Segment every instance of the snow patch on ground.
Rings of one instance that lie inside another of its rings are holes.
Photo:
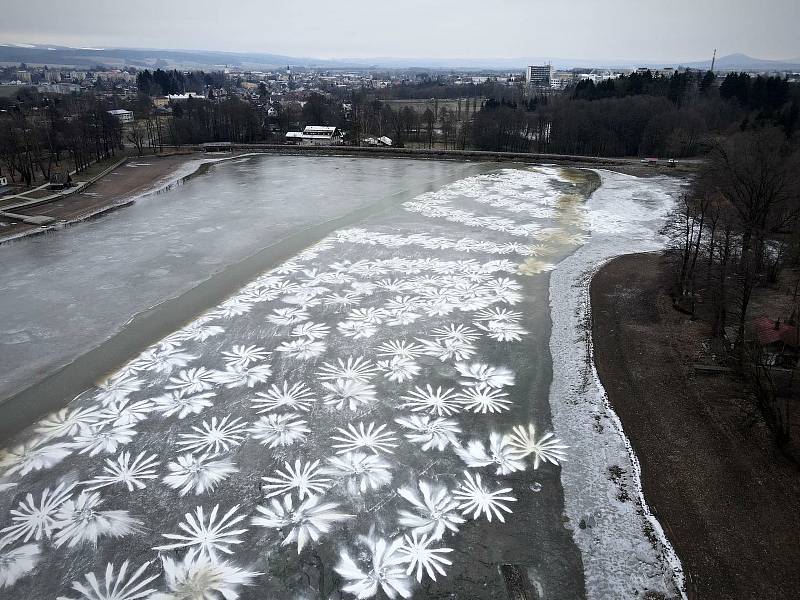
[[[560,263],[551,275],[550,290],[552,329],[550,348],[553,359],[553,378],[550,393],[553,426],[557,436],[574,444],[569,461],[562,465],[561,478],[565,496],[565,513],[583,557],[587,597],[592,598],[631,598],[654,592],[670,597],[685,597],[682,566],[660,525],[647,506],[641,487],[639,463],[601,384],[593,362],[589,284],[594,273],[611,258],[624,254],[661,250],[665,242],[658,232],[682,186],[679,180],[666,177],[642,179],[599,170],[603,184],[586,204],[593,230],[589,242]]]

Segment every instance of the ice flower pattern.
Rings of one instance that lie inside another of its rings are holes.
[[[20,546],[13,548],[8,548],[7,543],[0,540],[0,589],[8,588],[12,586],[21,578],[29,574],[37,565],[41,557],[41,550],[38,544],[33,543]]]
[[[515,497],[511,496],[512,488],[491,489],[484,484],[479,473],[473,475],[466,470],[460,487],[453,492],[454,498],[461,501],[459,508],[465,516],[471,515],[472,519],[477,519],[482,515],[490,522],[493,517],[505,523],[504,513],[512,514],[512,510],[505,503],[517,501]]]
[[[264,482],[263,488],[269,498],[277,495],[290,493],[296,491],[301,501],[305,498],[323,494],[329,486],[330,480],[320,476],[319,460],[312,462],[303,462],[298,458],[293,465],[288,462],[284,463],[284,470],[277,469],[273,476],[261,477]]]
[[[7,542],[28,541],[33,540],[38,541],[51,538],[57,522],[56,514],[62,504],[71,497],[75,484],[68,485],[62,482],[52,490],[48,487],[43,490],[38,502],[30,492],[19,503],[16,509],[10,511],[12,524],[0,530],[0,545]]]
[[[392,431],[386,431],[387,424],[382,424],[378,426],[373,421],[366,425],[360,421],[357,428],[350,422],[346,428],[337,428],[339,436],[331,436],[331,440],[337,442],[331,446],[337,449],[337,454],[343,453],[364,448],[369,450],[376,454],[383,452],[392,454],[397,445],[397,439]]]
[[[248,529],[237,529],[236,526],[246,519],[246,514],[236,514],[240,507],[238,504],[219,517],[218,503],[207,516],[202,506],[197,506],[194,513],[185,513],[184,521],[177,526],[183,533],[172,533],[162,534],[163,537],[175,542],[153,547],[157,550],[169,550],[183,548],[188,548],[187,557],[199,555],[207,557],[213,561],[218,560],[218,553],[230,555],[235,554],[231,547],[242,543],[240,536],[245,533]]]
[[[231,459],[208,453],[200,455],[187,453],[177,457],[175,461],[168,463],[167,468],[169,472],[162,480],[170,487],[179,491],[179,495],[183,496],[192,491],[197,495],[213,491],[220,482],[239,470]]]
[[[269,506],[257,506],[258,516],[252,518],[252,524],[257,526],[278,529],[289,529],[289,533],[282,542],[284,546],[296,542],[298,555],[309,541],[317,542],[322,535],[329,532],[334,523],[351,518],[355,515],[342,513],[338,511],[339,504],[334,502],[322,502],[321,496],[310,496],[295,509],[291,494],[286,494],[281,502],[277,499],[272,499]]]
[[[311,432],[305,420],[299,418],[300,414],[294,413],[270,414],[259,418],[248,430],[252,437],[264,445],[273,448],[292,445],[305,439],[307,434]]]
[[[147,600],[219,600],[238,600],[240,587],[253,585],[253,579],[262,573],[247,571],[229,562],[222,560],[214,560],[201,554],[187,554],[182,561],[177,561],[168,556],[161,556],[165,580],[168,591],[155,593]]]
[[[158,572],[148,576],[144,574],[152,563],[146,562],[128,576],[129,561],[125,560],[116,572],[113,563],[107,563],[102,583],[94,573],[86,573],[84,582],[76,581],[72,582],[72,589],[80,595],[76,598],[59,597],[59,600],[137,600],[151,597],[157,590],[146,587],[159,577]]]
[[[554,437],[554,433],[546,433],[537,440],[536,437],[535,427],[532,423],[526,427],[519,425],[514,427],[513,432],[508,439],[509,444],[524,456],[530,455],[534,455],[534,469],[537,469],[542,462],[557,465],[566,458],[565,450],[569,447],[560,443],[560,440]]]
[[[418,484],[418,491],[412,487],[402,487],[397,490],[398,494],[412,505],[412,511],[404,508],[398,510],[398,525],[411,528],[413,533],[426,534],[433,540],[441,539],[446,531],[457,533],[460,525],[466,522],[457,511],[459,504],[452,496],[446,486],[432,482],[421,480]]]
[[[252,405],[256,408],[256,412],[261,413],[287,408],[292,410],[309,411],[312,405],[316,402],[316,398],[312,390],[302,383],[295,383],[290,386],[285,380],[280,388],[277,384],[272,384],[267,392],[258,392],[255,398],[251,400]]]
[[[53,528],[58,530],[54,537],[54,546],[59,547],[65,545],[73,547],[87,541],[96,547],[99,539],[103,537],[117,538],[137,532],[143,524],[140,520],[130,516],[127,510],[98,510],[104,502],[98,491],[88,493],[83,491],[74,498],[63,502],[56,513]]]

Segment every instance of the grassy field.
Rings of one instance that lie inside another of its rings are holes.
[[[433,111],[437,110],[437,101],[439,111],[446,107],[448,111],[458,112],[458,106],[460,101],[462,114],[467,111],[467,102],[471,111],[474,100],[477,111],[480,107],[485,98],[465,98],[463,99],[438,99],[440,100],[429,99],[387,100],[383,102],[387,105],[391,106],[393,110],[401,110],[408,107],[417,112],[423,113],[428,109]]]

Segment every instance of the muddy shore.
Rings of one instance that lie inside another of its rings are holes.
[[[688,595],[692,598],[748,598],[773,599],[794,597],[800,587],[800,537],[800,469],[778,451],[752,400],[745,394],[743,384],[727,376],[697,376],[690,368],[697,359],[697,341],[707,335],[703,325],[672,309],[668,295],[668,273],[659,254],[637,254],[614,259],[598,272],[591,283],[592,329],[596,367],[609,398],[640,461],[644,494],[652,511],[659,520],[683,564]]]

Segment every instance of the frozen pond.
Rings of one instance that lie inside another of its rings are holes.
[[[585,372],[576,325],[580,278],[568,267],[562,296],[552,297],[550,277],[559,262],[601,244],[603,250],[579,263],[587,268],[618,248],[657,246],[656,231],[678,185],[666,180],[640,180],[603,172],[604,185],[587,204],[578,193],[579,174],[554,167],[525,167],[334,159],[267,158],[242,163],[224,177],[202,178],[167,194],[192,194],[195,200],[231,192],[237,204],[247,202],[241,183],[307,166],[360,172],[359,197],[395,196],[395,205],[343,227],[246,284],[240,291],[127,362],[112,377],[21,433],[0,455],[0,594],[10,597],[132,600],[136,598],[411,598],[603,597],[608,589],[626,594],[673,593],[669,558],[659,540],[649,543],[640,510],[613,500],[615,482],[603,478],[603,454],[626,460],[624,438],[595,439],[586,431],[599,409],[572,412],[560,405],[596,401],[597,391],[573,385]],[[270,222],[270,213],[249,214],[241,222],[253,237]],[[384,187],[366,195],[367,173],[385,170]],[[225,243],[210,251],[199,241],[187,254],[229,252]],[[635,558],[603,555],[610,547],[637,551]],[[551,311],[564,333],[562,343],[551,337]],[[158,228],[164,213],[149,207],[149,223]],[[109,221],[106,236],[126,237]],[[590,540],[580,512],[589,510]],[[241,256],[255,247],[238,241]]]
[[[219,164],[172,190],[139,199],[136,204],[98,219],[71,226],[68,231],[27,238],[0,246],[0,313],[3,317],[0,330],[0,399],[8,397],[116,333],[131,316],[189,289],[210,276],[280,240],[312,226],[403,197],[409,197],[481,169],[480,165],[450,162],[393,160],[368,161],[346,158],[298,158],[273,156],[249,158]]]

